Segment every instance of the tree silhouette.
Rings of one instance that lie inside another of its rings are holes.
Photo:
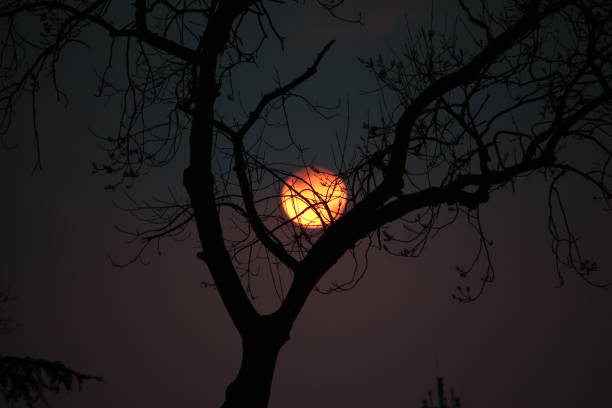
[[[277,356],[309,295],[316,289],[324,292],[351,289],[367,269],[367,253],[373,248],[408,257],[418,256],[432,235],[462,217],[476,230],[481,245],[472,264],[457,269],[465,277],[484,259],[484,273],[476,292],[461,287],[455,297],[461,301],[473,301],[493,278],[493,267],[478,210],[495,191],[514,185],[521,178],[541,173],[549,185],[549,226],[560,279],[565,266],[593,285],[604,286],[591,278],[598,265],[582,256],[558,188],[566,176],[576,176],[593,186],[605,211],[612,210],[610,186],[612,89],[612,4],[603,0],[507,0],[496,11],[484,2],[459,2],[463,11],[455,26],[437,35],[431,27],[412,34],[395,60],[372,59],[363,61],[377,78],[383,98],[380,121],[364,123],[364,138],[340,137],[335,154],[337,171],[350,188],[346,214],[320,229],[301,228],[282,215],[278,193],[295,168],[311,165],[302,145],[293,138],[287,114],[290,102],[299,101],[326,118],[328,110],[297,93],[299,87],[316,73],[334,43],[329,41],[299,75],[264,92],[258,102],[246,108],[231,80],[243,66],[257,62],[262,47],[272,36],[284,47],[284,38],[275,25],[276,13],[300,5],[271,0],[195,1],[135,0],[131,5],[117,5],[110,0],[63,0],[51,1],[15,0],[0,7],[3,20],[0,101],[3,114],[0,129],[6,135],[19,99],[31,94],[34,135],[38,139],[36,96],[42,80],[50,80],[60,100],[66,99],[56,80],[58,63],[68,45],[85,43],[85,31],[92,28],[108,34],[109,63],[100,75],[99,97],[119,97],[123,107],[118,135],[103,135],[109,161],[94,164],[94,172],[110,173],[113,182],[106,188],[126,190],[153,168],[167,165],[176,157],[182,136],[188,134],[188,158],[182,179],[189,199],[172,196],[156,202],[132,200],[128,210],[152,226],[144,231],[129,232],[142,244],[134,261],[150,246],[166,238],[181,239],[195,226],[202,250],[196,255],[205,262],[223,302],[242,339],[243,353],[239,374],[226,390],[225,408],[267,406]],[[253,306],[251,280],[262,267],[291,276],[288,289],[275,282],[281,305],[273,313],[262,314]],[[345,253],[355,258],[355,273],[351,279],[322,289],[316,286]],[[352,22],[336,13],[343,0],[316,0],[317,4],[338,19],[338,24]],[[43,33],[26,32],[18,22],[36,20]],[[125,68],[120,82],[110,75],[117,62]],[[243,112],[232,118],[227,106],[242,106]],[[588,160],[575,153],[583,148],[591,154]],[[280,143],[278,129],[286,130]],[[463,35],[470,43],[456,42]]]
[[[0,355],[0,394],[7,407],[22,402],[30,408],[36,407],[38,403],[48,406],[47,397],[50,393],[58,393],[62,390],[71,391],[75,385],[81,390],[83,382],[93,380],[102,381],[101,377],[84,374],[69,368],[59,361],[54,362],[37,358]],[[15,322],[7,318],[4,314],[5,305],[9,302],[8,290],[1,290],[0,295],[0,335],[8,335],[15,327]]]

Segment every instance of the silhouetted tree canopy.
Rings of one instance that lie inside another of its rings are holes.
[[[103,381],[100,377],[91,376],[79,373],[67,367],[59,361],[51,362],[47,360],[24,357],[0,356],[0,390],[7,405],[23,402],[29,407],[34,407],[38,402],[48,406],[46,395],[59,392],[63,389],[70,392],[76,386],[79,391],[83,382],[89,380]]]
[[[103,381],[100,377],[88,375],[77,372],[58,361],[52,362],[47,360],[28,357],[5,356],[0,354],[0,392],[4,402],[8,407],[18,403],[25,403],[29,408],[42,404],[48,407],[47,396],[52,393],[56,394],[62,391],[73,391],[75,384],[80,391],[83,382],[90,380]],[[8,290],[0,292],[0,335],[8,335],[15,327],[15,322],[7,318],[4,310],[9,299]]]

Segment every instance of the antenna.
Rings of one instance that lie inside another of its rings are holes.
[[[436,382],[436,390],[437,404],[434,403],[434,392],[429,390],[427,399],[422,399],[422,408],[461,408],[461,400],[455,393],[454,388],[450,387],[450,399],[447,397],[444,386],[444,379],[440,375],[438,354],[436,351],[434,355]]]
[[[434,0],[431,0],[430,15],[430,28],[429,26],[430,36],[433,31],[434,10]]]

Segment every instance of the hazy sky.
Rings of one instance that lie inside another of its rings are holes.
[[[612,380],[612,291],[595,289],[569,273],[564,287],[558,286],[546,223],[546,191],[537,180],[519,183],[517,194],[502,190],[482,209],[497,269],[496,280],[476,303],[461,305],[450,298],[460,280],[453,266],[466,262],[478,241],[459,225],[440,234],[417,260],[393,258],[374,252],[367,275],[353,291],[330,295],[312,295],[293,329],[291,341],[281,351],[272,391],[270,408],[353,407],[417,407],[435,383],[435,360],[448,385],[454,387],[466,408],[514,408],[604,406]],[[33,154],[29,112],[21,108],[12,137],[20,146],[12,151],[0,150],[0,178],[3,187],[0,248],[1,281],[12,282],[11,316],[22,325],[10,336],[0,337],[1,354],[25,355],[61,361],[76,369],[105,377],[104,384],[86,384],[83,391],[51,399],[52,408],[211,407],[220,406],[226,386],[236,374],[240,361],[240,340],[214,290],[201,288],[200,282],[209,276],[190,245],[166,244],[160,257],[151,252],[148,265],[137,264],[124,269],[112,268],[107,255],[123,260],[135,250],[113,226],[132,225],[128,216],[112,205],[122,197],[102,189],[109,180],[91,174],[91,162],[102,156],[87,128],[113,133],[118,107],[95,100],[95,70],[104,58],[101,49],[74,48],[64,61],[62,77],[72,101],[67,110],[49,93],[42,94],[43,170],[30,177]],[[365,27],[342,24],[311,8],[287,8],[293,14],[279,15],[279,29],[288,36],[286,51],[281,53],[273,46],[251,86],[270,83],[267,67],[278,66],[286,79],[304,68],[329,38],[338,42],[306,89],[322,101],[350,100],[355,125],[375,104],[360,91],[373,88],[372,79],[356,59],[389,53],[389,47],[400,47],[408,24],[415,27],[429,20],[428,2],[347,0],[346,16],[363,11]],[[608,272],[612,266],[609,248],[610,214],[599,213],[589,199],[589,191],[575,188],[568,197],[589,252]],[[336,127],[342,126],[343,119],[322,124],[300,110],[294,113],[296,133],[309,140],[313,154],[328,166],[327,147]],[[168,186],[181,193],[181,171],[185,164],[180,156],[171,167],[151,174],[137,190],[142,197],[164,192]],[[436,17],[454,16],[454,6],[435,0]],[[343,274],[341,262],[334,273]],[[266,89],[250,88],[255,94]]]

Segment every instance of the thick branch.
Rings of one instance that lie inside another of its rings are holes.
[[[202,247],[201,257],[207,264],[226,308],[238,330],[243,336],[251,330],[258,314],[249,300],[234,266],[230,255],[226,247],[216,200],[215,180],[212,169],[213,162],[212,158],[214,142],[213,129],[215,125],[214,106],[217,95],[217,83],[216,72],[218,59],[227,42],[234,19],[242,13],[247,11],[253,1],[223,2],[215,14],[211,15],[199,46],[204,52],[198,63],[199,71],[199,82],[196,89],[197,94],[189,143],[190,149],[190,164],[184,174],[184,184],[189,194]]]
[[[300,268],[309,273],[304,276],[297,275],[283,305],[284,313],[297,314],[311,291],[326,271],[348,250],[354,247],[358,241],[381,226],[416,210],[446,204],[460,204],[469,208],[474,208],[488,200],[490,190],[511,181],[520,175],[555,164],[555,151],[560,140],[569,133],[570,129],[593,110],[610,100],[612,95],[607,91],[588,101],[573,114],[554,122],[551,127],[534,139],[547,143],[538,156],[526,155],[522,162],[496,171],[490,169],[480,174],[461,175],[446,185],[433,187],[407,195],[400,195],[410,137],[414,125],[425,109],[436,100],[452,90],[470,83],[478,78],[479,74],[540,24],[542,20],[571,3],[567,1],[558,1],[540,12],[533,8],[503,33],[494,39],[464,67],[434,82],[421,93],[406,110],[396,125],[395,140],[391,148],[391,157],[388,168],[384,169],[384,181],[361,202],[356,204],[352,210],[330,226],[314,245],[300,264]],[[385,205],[384,203],[395,195],[399,197]]]
[[[400,118],[396,126],[395,136],[389,166],[388,176],[373,197],[374,205],[378,205],[390,198],[402,185],[401,179],[404,171],[410,138],[414,124],[427,106],[443,95],[460,86],[471,82],[477,78],[480,72],[495,61],[500,56],[511,48],[527,34],[537,27],[541,21],[569,4],[570,0],[561,0],[550,5],[540,12],[533,6],[514,24],[501,34],[493,39],[467,64],[454,72],[435,81],[416,97]],[[537,6],[540,2],[534,2]]]
[[[251,183],[248,176],[248,165],[245,160],[243,140],[246,133],[261,116],[264,109],[269,103],[293,90],[315,74],[322,59],[335,41],[331,41],[326,44],[313,63],[305,72],[287,84],[276,89],[268,94],[264,95],[256,107],[251,113],[247,121],[232,137],[234,149],[234,157],[236,161],[235,171],[239,181],[241,191],[249,221],[257,237],[270,252],[291,269],[295,271],[297,266],[297,261],[285,250],[283,246],[274,235],[264,224],[257,212],[255,205]]]

